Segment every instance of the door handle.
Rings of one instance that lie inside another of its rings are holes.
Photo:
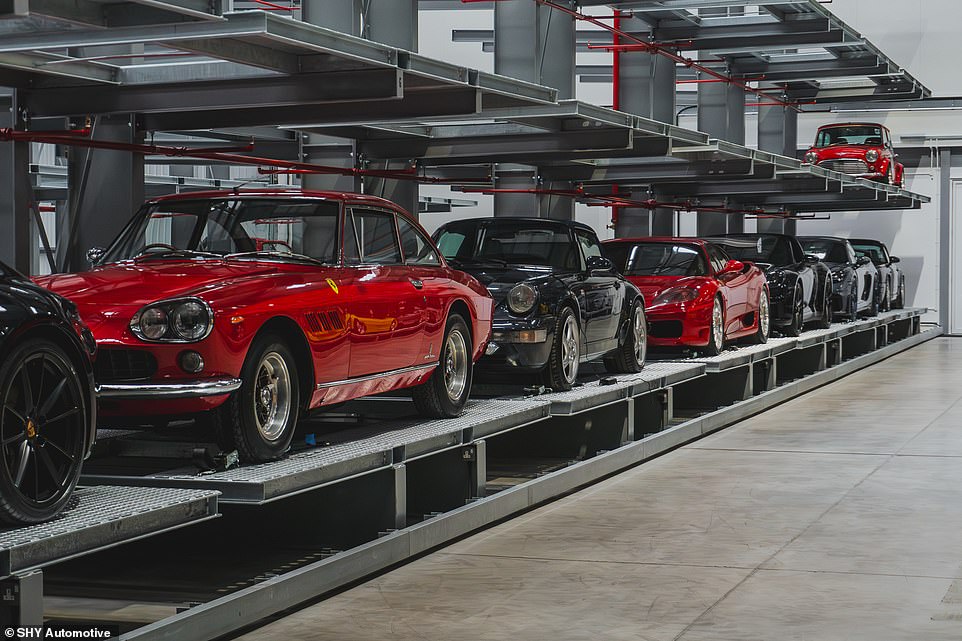
[[[423,288],[423,281],[419,279],[416,279],[413,278],[409,279],[410,283],[417,289],[419,289],[419,290]]]

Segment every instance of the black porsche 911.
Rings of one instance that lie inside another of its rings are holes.
[[[832,321],[832,292],[830,270],[817,256],[805,253],[796,237],[780,234],[730,234],[712,238],[713,242],[721,245],[732,258],[755,263],[764,270],[769,283],[772,319],[779,332],[788,336],[798,336],[806,324],[813,323],[820,328],[828,328]]]
[[[53,518],[65,507],[80,476],[81,466],[94,441],[96,425],[96,400],[91,359],[95,351],[94,338],[70,301],[37,286],[16,271],[0,263],[0,398],[2,405],[0,416],[0,521],[12,524],[38,523]]]
[[[483,371],[514,371],[543,375],[545,385],[555,390],[568,390],[575,384],[580,363],[602,358],[609,372],[626,373],[641,371],[647,354],[647,322],[644,302],[639,290],[615,270],[611,261],[604,257],[596,234],[589,226],[569,221],[519,218],[485,218],[449,222],[434,233],[435,242],[450,264],[475,276],[495,298],[492,339],[478,367]]]

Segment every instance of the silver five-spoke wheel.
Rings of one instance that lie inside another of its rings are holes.
[[[579,332],[577,322],[572,314],[566,318],[562,329],[561,342],[561,361],[563,373],[566,380],[571,384],[576,380],[579,367],[580,353]]]
[[[636,361],[639,366],[643,366],[646,360],[647,344],[647,320],[642,306],[638,305],[635,309],[632,321],[632,328],[634,343],[634,352]]]

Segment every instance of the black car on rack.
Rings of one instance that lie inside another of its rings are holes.
[[[448,263],[471,274],[485,285],[495,300],[492,340],[478,365],[481,373],[510,371],[542,376],[545,385],[557,391],[572,388],[581,363],[603,358],[607,370],[616,373],[639,372],[645,364],[647,348],[647,323],[644,300],[639,290],[616,271],[610,260],[604,257],[597,236],[589,226],[574,222],[531,218],[482,218],[450,222],[435,232],[434,239]]]
[[[881,311],[904,308],[905,302],[905,275],[900,266],[900,258],[890,254],[886,244],[880,241],[868,239],[850,239],[851,244],[859,256],[868,256],[879,271],[879,283],[876,289]]]
[[[38,286],[14,270],[0,262],[0,401],[0,521],[13,524],[31,524],[51,519],[65,507],[79,478],[82,464],[94,442],[96,425],[96,400],[91,359],[95,352],[94,338],[71,302]]]
[[[772,319],[777,331],[788,336],[798,336],[806,324],[813,323],[820,328],[828,328],[832,321],[832,288],[829,268],[814,255],[805,253],[796,237],[782,234],[746,233],[724,235],[712,237],[711,241],[723,247],[730,257],[740,261],[755,263],[764,270],[769,285]]]

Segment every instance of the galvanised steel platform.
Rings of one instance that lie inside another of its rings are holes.
[[[411,402],[401,398],[377,398],[351,403],[332,417],[311,419],[312,436],[319,446],[300,450],[281,462],[203,473],[182,459],[164,471],[142,471],[84,476],[87,493],[124,491],[132,504],[157,492],[196,492],[209,498],[220,492],[221,518],[199,529],[150,540],[145,552],[119,556],[128,546],[87,558],[99,568],[110,568],[98,578],[76,570],[75,562],[49,568],[49,584],[59,597],[113,594],[115,598],[146,598],[152,587],[165,597],[199,571],[209,579],[214,568],[258,560],[279,571],[260,571],[248,581],[230,581],[204,599],[185,597],[179,613],[125,633],[128,639],[208,639],[223,635],[377,572],[468,533],[599,480],[940,335],[940,328],[921,330],[921,310],[902,310],[803,334],[800,338],[776,338],[761,346],[735,346],[717,357],[652,360],[639,374],[612,377],[587,366],[581,384],[569,392],[537,394],[516,389],[472,401],[462,419],[419,422]],[[183,559],[183,570],[171,570],[176,553],[154,561],[158,549],[192,546],[195,539],[205,558]],[[260,548],[261,529],[282,531],[293,556],[285,562],[276,547]],[[113,431],[105,439],[127,442],[129,452],[142,452],[135,431]],[[172,587],[163,584],[164,573],[178,576]],[[213,539],[223,542],[214,547],[202,543]],[[244,538],[232,546],[227,539]]]
[[[42,567],[101,551],[117,545],[180,528],[214,518],[218,515],[216,491],[163,488],[97,487],[77,490],[65,512],[52,521],[36,525],[0,530],[0,592],[2,599],[0,622],[7,626],[39,626],[43,620]]]

